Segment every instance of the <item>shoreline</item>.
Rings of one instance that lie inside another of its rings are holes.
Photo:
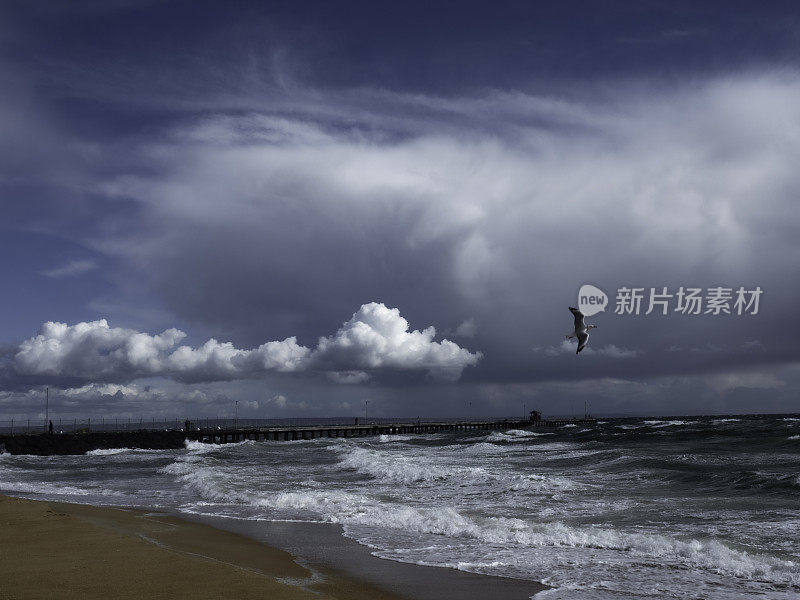
[[[331,570],[367,583],[408,600],[435,600],[443,598],[458,598],[462,600],[484,600],[488,597],[504,600],[525,600],[551,587],[537,581],[468,572],[453,568],[405,562],[381,558],[372,554],[372,549],[344,535],[342,525],[316,522],[253,521],[215,516],[180,513],[180,517],[243,535],[288,552],[304,564]]]
[[[188,514],[158,509],[84,505],[0,495],[0,545],[8,550],[0,564],[0,579],[4,582],[0,600],[59,597],[69,598],[175,598],[268,597],[277,599],[430,600],[446,597],[515,599],[524,600],[548,587],[538,582],[475,574],[448,568],[426,566],[387,560],[372,555],[370,549],[342,535],[340,526],[321,523],[256,522]]]

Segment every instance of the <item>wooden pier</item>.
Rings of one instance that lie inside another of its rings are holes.
[[[208,443],[234,443],[244,441],[288,441],[309,440],[319,438],[351,438],[384,435],[425,434],[449,431],[482,431],[520,429],[529,427],[546,428],[558,427],[570,424],[585,424],[596,423],[595,419],[565,419],[561,420],[541,420],[537,421],[523,420],[439,422],[381,424],[291,427],[223,428],[189,430],[186,435],[187,439]]]
[[[421,435],[441,432],[498,431],[528,428],[550,428],[573,424],[591,424],[597,421],[592,419],[526,420],[505,420],[492,421],[462,421],[399,423],[381,423],[340,425],[245,427],[210,427],[194,426],[190,421],[188,429],[143,430],[131,431],[87,431],[71,433],[32,433],[13,435],[0,435],[0,451],[13,454],[53,455],[82,454],[92,450],[122,448],[157,449],[173,449],[182,448],[187,440],[213,444],[222,444],[246,441],[295,441],[322,438],[358,438],[371,436],[412,434]]]

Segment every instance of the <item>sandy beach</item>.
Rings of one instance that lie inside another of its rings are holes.
[[[12,600],[56,598],[193,598],[260,598],[289,599],[323,598],[344,599],[395,599],[400,597],[331,571],[310,569],[298,564],[290,554],[237,534],[167,516],[132,510],[0,497],[0,546],[4,550],[0,566],[0,600]]]
[[[314,599],[427,600],[450,597],[473,599],[489,597],[523,600],[547,587],[534,582],[389,561],[372,556],[368,548],[342,536],[339,528],[330,524],[260,523],[259,527],[238,520],[206,518],[189,520],[172,515],[125,508],[105,507],[14,498],[0,495],[0,547],[4,550],[0,566],[0,600],[71,598],[105,599],[110,598],[237,598]]]

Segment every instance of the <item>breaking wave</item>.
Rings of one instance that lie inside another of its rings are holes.
[[[341,455],[339,466],[384,481],[391,481],[408,485],[414,483],[452,481],[460,485],[468,484],[477,485],[492,484],[502,490],[536,490],[547,492],[576,489],[582,486],[564,477],[549,477],[537,474],[522,475],[493,470],[482,467],[454,466],[450,460],[439,462],[429,458],[422,458],[417,454],[410,456],[405,456],[380,450],[374,450],[357,446],[337,448]]]
[[[525,430],[508,430],[510,431],[502,432],[496,431],[489,434],[484,438],[486,441],[493,442],[505,442],[522,440],[544,436],[556,435],[552,432],[536,432]]]
[[[682,539],[662,534],[627,532],[608,527],[578,526],[555,522],[538,523],[516,518],[467,515],[452,507],[430,508],[378,501],[370,495],[341,490],[314,490],[252,493],[243,491],[233,492],[213,469],[189,463],[177,462],[164,469],[192,485],[205,499],[228,502],[237,501],[273,511],[291,511],[310,514],[324,521],[344,525],[377,527],[462,539],[471,539],[486,543],[523,548],[562,547],[613,550],[647,561],[654,560],[673,563],[677,566],[705,569],[714,573],[740,578],[764,580],[784,585],[800,586],[800,565],[788,560],[737,550],[717,540]],[[414,470],[410,475],[402,471],[399,476],[404,482],[427,476]],[[369,471],[378,471],[376,467],[370,466]],[[385,464],[379,471],[386,473]]]

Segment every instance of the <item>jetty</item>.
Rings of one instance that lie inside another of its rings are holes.
[[[222,444],[246,441],[275,441],[282,442],[328,438],[358,438],[371,436],[412,434],[419,435],[443,432],[496,431],[516,429],[561,427],[572,424],[595,424],[595,418],[550,419],[508,419],[489,421],[453,421],[384,423],[289,426],[241,427],[236,425],[224,426],[204,426],[188,421],[181,428],[177,423],[174,428],[113,431],[92,431],[84,429],[66,433],[42,433],[0,434],[0,451],[12,454],[47,455],[67,455],[82,454],[94,450],[126,448],[149,449],[174,449],[183,448],[187,440],[211,444]]]

